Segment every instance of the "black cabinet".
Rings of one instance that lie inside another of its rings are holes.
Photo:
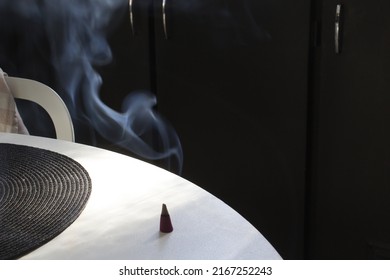
[[[310,201],[310,218],[308,258],[366,259],[373,258],[390,258],[390,156],[389,152],[390,134],[390,51],[390,19],[388,15],[390,8],[390,2],[385,0],[372,2],[364,0],[354,1],[343,1],[341,8],[340,42],[342,46],[338,55],[335,51],[335,17],[336,7],[340,1],[318,1],[317,12],[322,27],[321,46],[316,49],[315,58],[313,104],[313,143],[311,169],[312,182],[309,186],[311,192]]]
[[[168,0],[166,8],[167,40],[165,37],[160,10],[156,8],[156,89],[159,111],[173,124],[182,142],[184,157],[183,176],[201,186],[226,202],[257,227],[276,248],[284,258],[302,258],[303,238],[303,215],[305,176],[306,121],[308,49],[309,45],[309,1],[303,0],[289,3],[285,1],[197,1],[193,7],[180,1]]]
[[[268,0],[222,1],[187,1],[167,0],[164,6],[162,1],[146,1],[150,7],[145,8],[145,1],[132,1],[133,14],[127,14],[120,29],[112,36],[112,45],[128,64],[110,66],[134,72],[124,79],[129,82],[128,91],[136,90],[131,81],[150,79],[150,85],[145,85],[156,94],[158,101],[158,110],[175,128],[181,141],[184,155],[184,162],[182,176],[194,182],[226,202],[257,227],[276,248],[284,258],[303,258],[304,188],[305,182],[307,90],[310,7],[308,0],[301,0],[292,2]],[[143,69],[144,63],[149,63],[150,69]],[[151,11],[149,20],[143,18]],[[143,46],[138,53],[137,45]],[[141,70],[137,76],[137,66]],[[149,30],[145,30],[145,23]]]
[[[142,89],[151,90],[158,98],[158,110],[175,128],[181,140],[184,154],[183,176],[204,188],[229,204],[260,230],[285,259],[311,258],[348,259],[389,258],[390,215],[389,198],[390,137],[388,108],[390,104],[390,21],[387,16],[390,6],[388,0],[377,0],[374,4],[366,0],[351,1],[305,0],[293,1],[257,0],[235,1],[231,0],[197,1],[162,0],[132,1],[132,27],[130,14],[126,12],[121,25],[110,38],[114,53],[114,63],[102,69],[104,79],[103,94],[123,80],[123,95],[107,96],[106,101],[117,107],[127,92]],[[341,3],[338,41],[340,53],[336,53],[336,6]],[[125,0],[124,9],[128,12],[128,4]]]

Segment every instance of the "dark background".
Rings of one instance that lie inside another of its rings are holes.
[[[134,25],[131,29],[127,1],[123,1],[107,33],[113,56],[112,63],[95,67],[103,78],[100,98],[111,107],[119,111],[123,100],[130,92],[145,90],[155,94],[158,101],[157,109],[175,128],[181,140],[184,155],[183,176],[220,198],[236,210],[257,228],[285,259],[390,259],[390,186],[389,182],[390,154],[390,112],[390,21],[388,17],[390,2],[386,0],[368,1],[299,0],[295,1],[277,0],[204,0],[190,1],[168,0],[166,9],[167,39],[164,33],[161,2],[156,0],[134,1],[133,11]],[[6,24],[1,20],[0,65],[8,74],[38,79],[61,91],[48,56],[50,49],[46,47],[17,49],[30,40],[47,41],[40,22],[20,21]],[[83,134],[76,134],[77,141],[136,156],[107,140],[84,123]],[[341,53],[336,54],[334,28],[336,5],[342,3]],[[168,170],[167,161],[149,161]],[[10,14],[0,10],[2,20]]]

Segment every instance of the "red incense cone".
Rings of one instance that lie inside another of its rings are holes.
[[[169,233],[173,231],[173,227],[171,221],[170,216],[168,212],[167,208],[165,204],[162,205],[162,210],[160,220],[160,231],[164,233]]]

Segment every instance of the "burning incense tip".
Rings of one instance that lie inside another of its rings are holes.
[[[163,204],[162,207],[161,215],[160,220],[160,231],[164,233],[169,233],[173,231],[173,228],[168,210],[165,204]]]
[[[163,204],[162,206],[162,210],[161,215],[169,215],[169,213],[167,209],[166,204]]]

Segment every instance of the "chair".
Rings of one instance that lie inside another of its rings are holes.
[[[65,104],[59,95],[52,89],[46,85],[36,81],[29,79],[5,76],[6,81],[14,97],[15,98],[27,100],[34,102],[41,106],[50,116],[53,122],[57,139],[65,140],[73,142],[75,141],[74,130],[72,120],[69,112]]]

